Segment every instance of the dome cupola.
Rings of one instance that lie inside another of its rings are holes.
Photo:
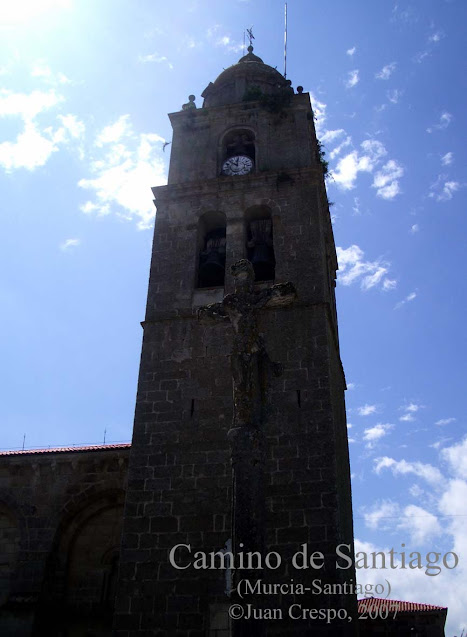
[[[247,54],[240,59],[237,64],[231,66],[222,72],[213,83],[210,83],[202,93],[205,107],[213,107],[242,102],[246,98],[251,100],[255,93],[259,96],[263,95],[271,95],[279,93],[290,84],[277,69],[265,64],[262,59],[253,53],[253,48],[250,44]]]

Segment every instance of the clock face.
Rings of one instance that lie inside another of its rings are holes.
[[[253,161],[250,157],[243,155],[236,155],[229,158],[223,163],[222,170],[222,174],[227,175],[245,175],[252,171],[253,167]]]

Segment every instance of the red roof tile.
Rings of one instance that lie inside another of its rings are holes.
[[[382,608],[392,610],[397,610],[399,613],[404,612],[425,612],[441,610],[447,610],[446,607],[403,601],[378,598],[366,598],[358,600],[358,609],[359,613],[367,612],[373,609],[377,609]]]
[[[131,448],[131,443],[117,443],[115,444],[89,445],[66,447],[44,448],[19,450],[5,451],[0,451],[0,456],[22,455],[39,454],[58,453],[92,451],[97,451],[115,449]]]

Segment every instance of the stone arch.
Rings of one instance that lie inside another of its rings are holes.
[[[198,220],[197,243],[197,255],[196,288],[219,287],[224,286],[225,276],[226,232],[226,217],[224,213],[216,210],[211,210],[203,213]]]
[[[275,277],[275,263],[274,238],[272,208],[268,205],[260,204],[251,206],[246,210],[244,215],[245,223],[246,251],[247,257],[251,262],[254,268],[256,281],[273,281]]]
[[[223,162],[229,157],[236,154],[243,154],[249,156],[252,160],[255,167],[258,161],[258,153],[259,151],[256,132],[254,128],[243,124],[230,127],[223,131],[219,138],[218,147],[218,156],[219,174],[221,173]]]
[[[111,628],[111,624],[119,553],[123,518],[124,490],[118,488],[94,492],[80,502],[76,495],[64,508],[62,519],[58,526],[48,562],[40,607],[41,612],[37,619],[36,635],[47,627],[48,634],[53,635],[58,634],[65,627],[79,632],[83,628],[96,630],[98,634]],[[55,624],[50,627],[52,608]]]

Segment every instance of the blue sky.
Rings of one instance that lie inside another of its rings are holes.
[[[467,453],[465,387],[467,285],[465,274],[466,192],[466,94],[465,29],[467,6],[462,0],[407,0],[351,3],[341,0],[318,3],[289,1],[288,78],[312,94],[319,137],[324,142],[332,173],[328,185],[340,265],[337,296],[342,357],[349,387],[347,400],[357,547],[418,551],[457,551],[459,567],[431,578],[422,571],[358,571],[361,582],[391,581],[391,597],[450,606],[447,635],[459,634],[467,622],[457,591],[467,585]],[[162,152],[163,141],[172,139],[167,113],[178,110],[193,92],[200,107],[203,88],[242,55],[243,30],[253,25],[255,52],[271,65],[283,70],[283,3],[276,0],[213,2],[198,0],[153,1],[20,0],[0,8],[0,184],[1,188],[0,323],[2,448],[20,448],[26,433],[26,447],[102,442],[129,440],[132,424],[154,216],[150,187],[165,183],[170,147]]]

